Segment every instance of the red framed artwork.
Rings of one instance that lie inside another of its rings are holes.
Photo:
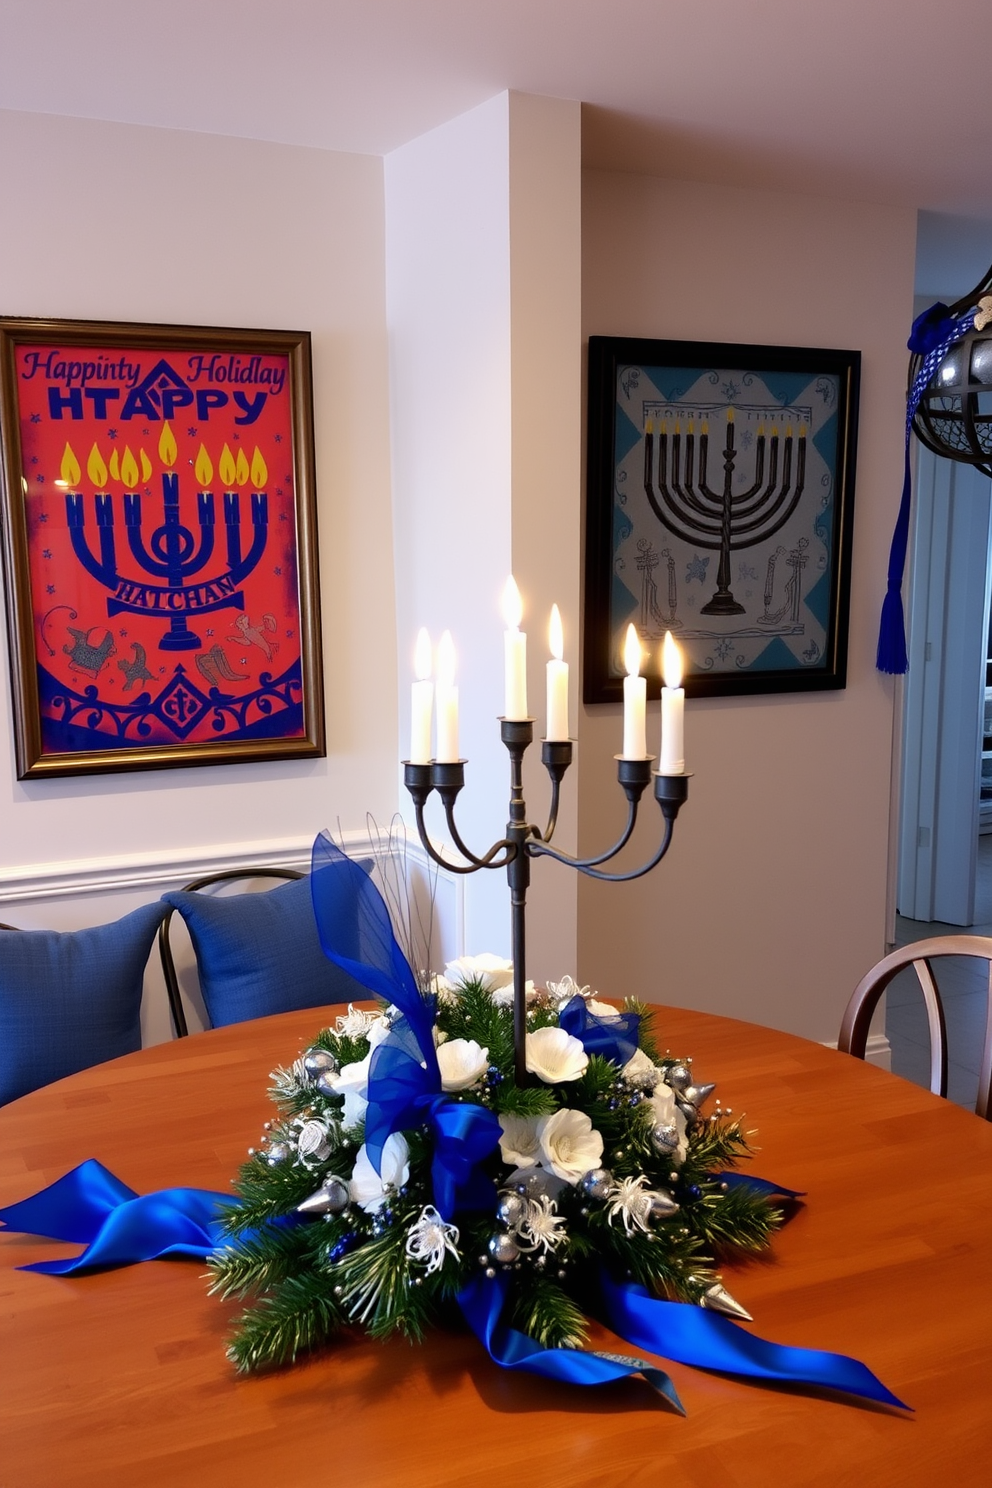
[[[309,333],[0,318],[0,420],[4,573],[18,778],[324,755],[324,734],[316,542],[310,342]]]

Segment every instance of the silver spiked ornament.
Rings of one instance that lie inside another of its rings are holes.
[[[324,1181],[320,1189],[296,1206],[296,1212],[305,1215],[316,1216],[341,1213],[347,1206],[350,1200],[350,1195],[347,1183],[336,1175],[329,1175]]]
[[[702,1298],[700,1303],[702,1307],[717,1311],[731,1318],[746,1321],[753,1321],[752,1315],[747,1312],[720,1283],[715,1283],[707,1289]]]
[[[659,1191],[651,1191],[648,1215],[653,1220],[666,1219],[679,1212],[679,1206],[669,1194]]]
[[[715,1082],[700,1084],[690,1084],[683,1089],[680,1096],[681,1100],[690,1103],[696,1108],[700,1108],[716,1088]]]

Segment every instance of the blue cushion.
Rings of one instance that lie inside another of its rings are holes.
[[[59,1078],[138,1049],[141,1043],[139,1016],[144,968],[165,907],[158,903],[144,906],[110,924],[69,932],[0,930],[0,1105]]]
[[[163,896],[166,903],[179,911],[187,925],[197,960],[203,998],[212,1025],[216,1027],[271,1014],[369,997],[371,993],[325,958],[320,945],[311,896],[310,879],[306,877],[268,891],[220,896],[176,890]],[[355,897],[345,873],[340,875],[341,892],[354,908]]]

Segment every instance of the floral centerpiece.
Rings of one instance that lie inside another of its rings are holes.
[[[603,1269],[656,1295],[748,1318],[724,1287],[715,1266],[721,1257],[764,1249],[783,1214],[763,1189],[733,1180],[732,1168],[749,1149],[738,1119],[718,1107],[708,1116],[703,1108],[714,1087],[695,1082],[690,1062],[658,1051],[645,1007],[628,1002],[621,1013],[566,977],[542,990],[528,986],[526,1065],[533,1082],[522,1088],[515,1082],[510,962],[489,955],[455,961],[416,992],[429,1045],[416,1045],[409,1016],[392,1003],[373,1013],[351,1008],[288,1068],[276,1070],[271,1095],[279,1111],[236,1181],[240,1204],[228,1218],[229,1243],[211,1259],[212,1287],[225,1296],[254,1294],[229,1348],[241,1370],[282,1362],[354,1323],[380,1338],[397,1331],[416,1338],[475,1282],[505,1281],[503,1319],[545,1349],[579,1348],[585,1340]]]

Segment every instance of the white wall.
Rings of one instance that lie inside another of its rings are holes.
[[[654,874],[626,887],[584,883],[579,904],[581,974],[602,990],[734,1015],[824,1040],[836,1038],[843,1006],[859,977],[884,952],[893,683],[874,672],[878,613],[884,586],[888,547],[900,493],[907,333],[912,316],[915,213],[891,207],[588,171],[583,184],[583,333],[862,349],[863,361],[856,499],[848,687],[836,693],[697,700],[687,705],[686,758],[694,777],[670,856]],[[620,740],[619,706],[587,708],[579,726],[584,758],[579,840],[587,851],[612,839],[620,814],[612,757]],[[656,823],[640,839],[654,840]]]
[[[580,289],[580,117],[575,103],[504,93],[392,153],[386,161],[387,292],[391,366],[401,741],[406,751],[413,642],[418,626],[453,632],[459,663],[461,753],[469,762],[456,814],[464,841],[480,854],[505,830],[509,790],[507,759],[496,721],[503,704],[501,591],[512,567],[526,603],[524,627],[529,633],[529,707],[543,733],[547,619],[553,600],[563,609],[577,688],[578,616]],[[528,969],[541,978],[575,968],[575,876],[541,863],[534,872]],[[466,882],[466,942],[468,950],[510,953],[506,873],[494,869]],[[533,816],[546,810],[548,782],[539,764],[526,775]],[[574,796],[570,793],[560,838],[566,847],[575,840]],[[439,838],[446,832],[435,798],[428,809],[431,826]]]
[[[0,241],[0,310],[2,314],[305,329],[313,333],[318,511],[328,749],[327,759],[16,782],[5,647],[0,666],[0,917],[20,924],[77,924],[115,917],[118,903],[79,895],[44,903],[45,872],[35,875],[42,899],[5,905],[1,880],[16,888],[27,867],[84,863],[83,879],[123,858],[135,871],[168,856],[192,865],[275,844],[295,850],[325,825],[362,826],[366,810],[386,822],[396,806],[396,675],[385,314],[382,164],[379,159],[181,132],[3,111],[0,115],[0,195],[7,220]]]

